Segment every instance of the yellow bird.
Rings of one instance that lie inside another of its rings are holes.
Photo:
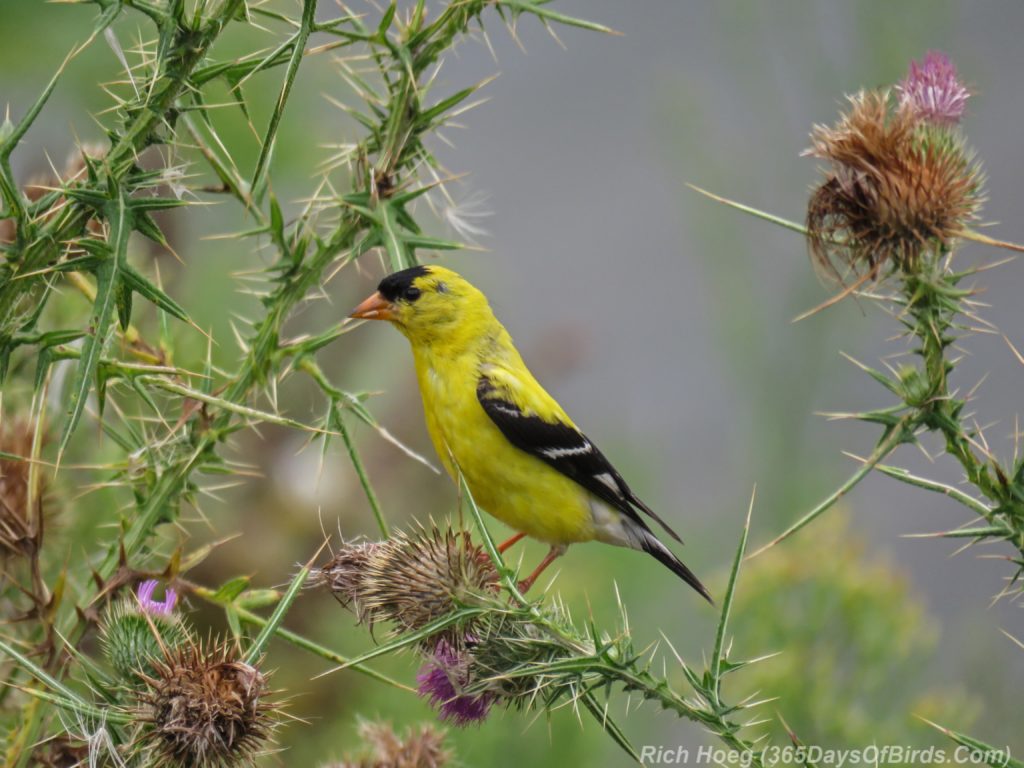
[[[657,538],[640,513],[655,519],[670,536],[681,542],[679,536],[635,495],[617,471],[536,380],[519,355],[508,332],[495,317],[484,294],[453,271],[437,266],[418,266],[393,273],[381,281],[376,292],[355,308],[350,317],[389,321],[410,341],[429,434],[446,471],[457,481],[460,470],[477,504],[519,533],[498,547],[502,552],[526,535],[551,544],[550,552],[520,586],[525,592],[552,561],[565,552],[569,544],[594,540],[648,552],[711,602],[711,595],[689,568]]]

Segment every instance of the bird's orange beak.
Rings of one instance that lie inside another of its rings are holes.
[[[375,293],[362,302],[351,312],[350,317],[360,319],[390,320],[393,319],[392,311],[394,307],[392,303],[383,297],[379,292]]]

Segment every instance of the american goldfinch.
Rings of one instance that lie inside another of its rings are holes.
[[[498,547],[502,552],[525,535],[549,543],[552,548],[537,568],[519,586],[526,591],[546,567],[573,543],[594,540],[648,552],[711,602],[710,594],[688,567],[657,538],[640,513],[648,515],[678,542],[680,537],[636,496],[613,466],[532,375],[482,293],[453,271],[437,266],[418,266],[390,274],[379,283],[378,290],[353,310],[350,317],[389,321],[410,341],[429,434],[446,471],[457,481],[460,471],[478,506],[520,533]]]

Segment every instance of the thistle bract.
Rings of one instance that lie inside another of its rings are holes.
[[[151,600],[157,581],[145,581],[139,587],[137,593],[113,603],[107,610],[101,620],[100,629],[100,640],[105,655],[111,666],[123,680],[133,685],[137,684],[143,675],[153,674],[153,661],[163,656],[164,650],[177,647],[189,638],[188,631],[173,611],[175,596],[174,590],[167,589],[165,601],[161,603]]]
[[[358,758],[347,758],[339,763],[332,763],[322,768],[442,768],[451,763],[453,756],[452,752],[445,744],[445,733],[430,725],[422,725],[417,728],[411,728],[402,734],[397,733],[388,723],[362,721],[359,725],[359,735],[366,746],[368,754]]]

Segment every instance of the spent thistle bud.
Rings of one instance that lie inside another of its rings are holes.
[[[317,582],[329,587],[345,605],[352,604],[360,619],[372,624],[382,621],[393,623],[398,631],[416,630],[459,609],[493,595],[498,590],[498,575],[486,551],[473,542],[468,532],[422,528],[414,533],[399,532],[386,541],[373,544],[346,544],[317,572]],[[457,646],[472,626],[462,626],[432,637],[431,642],[443,637]]]
[[[959,79],[956,68],[946,54],[930,50],[920,62],[912,61],[907,75],[896,87],[901,108],[908,108],[920,119],[943,125],[955,125],[960,121],[965,111],[970,92]]]
[[[201,643],[191,641],[169,649],[162,657],[153,661],[153,673],[145,677],[146,690],[141,694],[143,727],[138,742],[154,765],[205,768],[224,768],[251,763],[269,738],[274,724],[274,706],[267,701],[269,693],[265,676],[254,666],[240,659],[232,647],[225,643]]]
[[[918,120],[912,109],[901,107],[892,108],[886,91],[863,91],[849,98],[850,108],[834,127],[816,126],[811,134],[812,146],[804,153],[828,161],[823,180],[813,191],[808,204],[807,222],[810,253],[815,264],[827,275],[841,281],[852,274],[862,280],[878,280],[893,269],[914,274],[925,254],[937,255],[947,250],[978,212],[982,198],[982,175],[959,137]]]
[[[425,724],[416,729],[411,728],[402,735],[397,734],[389,724],[364,721],[359,724],[358,732],[369,754],[359,758],[347,758],[342,762],[329,765],[323,768],[443,768],[450,763],[453,757],[452,752],[445,746],[445,733]]]
[[[365,617],[360,609],[363,586],[367,567],[371,558],[382,545],[375,542],[350,543],[345,541],[329,562],[315,572],[311,581],[314,586],[326,586],[345,607],[353,606],[361,621]]]
[[[154,579],[140,583],[137,593],[110,604],[100,622],[100,642],[107,660],[122,679],[132,684],[137,684],[143,676],[150,675],[154,672],[153,660],[163,657],[164,649],[176,648],[188,639],[188,631],[173,611],[176,595],[173,589],[167,588],[164,602],[153,601],[152,596],[157,584]]]

